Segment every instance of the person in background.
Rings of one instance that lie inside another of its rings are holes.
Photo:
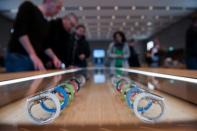
[[[43,3],[37,6],[32,3],[28,1],[24,2],[19,8],[14,25],[14,29],[13,27],[14,32],[11,34],[11,38],[9,42],[8,51],[5,61],[6,69],[9,72],[25,71],[34,70],[45,70],[45,68],[41,59],[44,51],[52,60],[55,67],[59,67],[61,62],[60,61],[52,51],[46,44],[46,40],[48,35],[48,21],[44,18],[47,17],[51,17],[57,14],[61,9],[63,5],[63,0],[43,0]]]
[[[140,67],[140,65],[139,61],[138,56],[134,48],[135,42],[132,38],[129,42],[128,40],[128,43],[130,51],[130,56],[128,60],[129,62],[129,66],[132,67]]]
[[[149,50],[145,52],[145,59],[147,63],[148,66],[151,66],[152,61],[151,54],[151,50]]]
[[[186,65],[187,69],[190,69],[197,70],[197,15],[193,17],[191,26],[189,28],[186,33]]]
[[[0,56],[0,68],[5,66],[4,61],[4,56],[2,52],[3,52],[1,49]]]
[[[130,51],[127,43],[126,40],[125,34],[121,31],[118,31],[113,34],[113,42],[109,45],[108,50],[108,56],[111,60],[111,67],[112,67],[123,68],[121,67],[127,68],[129,67],[128,63],[128,59],[130,55]]]
[[[71,35],[74,30],[74,29],[78,24],[78,19],[76,15],[72,13],[71,13],[67,15],[66,14],[63,18],[59,18],[50,22],[50,31],[49,35],[48,42],[47,42],[51,48],[57,56],[61,61],[61,62],[65,64],[66,68],[67,67],[70,65],[70,61],[71,53],[70,55],[71,46],[73,42],[72,37],[72,35]],[[51,65],[53,65],[49,62],[48,61],[47,66],[48,68],[52,68]]]
[[[150,66],[153,67],[159,67],[160,65],[160,58],[161,60],[160,51],[160,44],[158,39],[155,39],[154,42],[154,47],[150,50],[150,54],[149,54],[151,59],[151,63]]]
[[[72,56],[71,65],[73,66],[85,68],[87,67],[87,59],[89,58],[90,54],[90,50],[89,43],[87,42],[85,34],[86,34],[86,29],[84,25],[81,24],[76,27],[76,31],[73,36],[74,38],[74,42],[71,49],[72,49]]]

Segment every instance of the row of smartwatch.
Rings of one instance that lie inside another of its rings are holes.
[[[37,124],[46,124],[51,122],[60,115],[61,111],[67,107],[73,100],[76,95],[79,91],[81,87],[85,84],[86,80],[84,76],[83,75],[79,75],[81,76],[74,77],[65,81],[53,88],[39,93],[33,96],[27,98],[26,106],[27,112],[33,122]]]
[[[159,120],[164,113],[165,107],[164,98],[155,94],[149,92],[139,87],[135,82],[130,79],[126,77],[119,77],[115,76],[111,78],[112,84],[116,91],[119,92],[122,99],[125,100],[128,106],[134,113],[138,118],[146,122],[154,123],[159,121]],[[150,112],[152,111],[153,113]]]

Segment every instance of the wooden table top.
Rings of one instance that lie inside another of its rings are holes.
[[[32,71],[24,72],[10,73],[1,73],[0,76],[0,81],[3,81],[15,79],[22,78],[26,77],[39,75],[58,71],[60,70],[48,70],[46,71]]]
[[[111,130],[116,128],[125,130],[129,130],[134,129],[141,130],[141,128],[146,129],[152,129],[163,130],[169,128],[173,129],[189,129],[194,130],[196,126],[197,120],[197,114],[196,105],[187,102],[172,96],[168,94],[157,91],[155,93],[165,98],[166,109],[165,114],[161,119],[159,123],[180,123],[176,126],[168,125],[168,124],[162,128],[156,125],[152,126],[141,121],[140,121],[128,107],[125,101],[122,100],[118,92],[113,89],[112,85],[109,80],[102,84],[95,84],[94,80],[90,79],[86,84],[80,91],[72,102],[67,108],[63,110],[60,116],[52,123],[48,125],[49,127],[56,126],[56,129],[63,129],[76,127],[76,129],[80,130],[80,127],[84,127],[88,129],[91,127],[109,129]],[[4,107],[0,108],[0,119],[0,123],[7,124],[16,125],[29,124],[31,125],[32,123],[27,114],[25,113],[26,111],[25,105],[26,99],[22,99],[12,103]],[[25,126],[20,127],[27,130],[31,127]],[[43,112],[36,109],[37,113],[41,115]],[[190,121],[196,124],[188,123]],[[186,111],[188,113],[182,113]],[[180,128],[179,125],[183,126]]]
[[[7,101],[11,103],[4,106],[0,107],[0,130],[10,129],[13,125],[17,125],[12,129],[21,130],[50,130],[54,129],[63,130],[78,130],[82,129],[87,130],[95,129],[104,130],[159,130],[161,131],[166,130],[191,130],[195,130],[197,126],[197,114],[196,105],[174,96],[167,92],[161,91],[166,87],[170,88],[166,90],[169,90],[176,93],[180,93],[180,95],[188,96],[188,90],[185,90],[182,83],[176,88],[177,84],[172,84],[165,80],[159,81],[160,84],[158,85],[160,90],[156,90],[153,92],[165,98],[166,110],[165,115],[160,119],[160,124],[156,124],[152,125],[144,123],[138,119],[128,107],[126,103],[121,99],[119,94],[113,89],[108,73],[103,74],[106,78],[105,82],[100,84],[96,84],[94,78],[94,71],[91,72],[87,72],[90,74],[90,79],[77,95],[74,100],[69,106],[68,108],[64,109],[59,117],[52,123],[48,125],[44,126],[39,126],[33,125],[26,113],[25,102],[26,104],[26,98],[24,98],[24,93],[26,97],[32,92],[36,92],[43,88],[50,88],[55,86],[59,82],[68,78],[67,74],[61,76],[60,78],[56,77],[40,79],[29,82],[18,83],[18,84],[11,86],[1,87],[0,89],[2,101],[0,103]],[[15,76],[10,74],[4,74],[6,75],[10,75],[9,79],[16,77],[21,77],[46,73],[49,72],[27,72],[22,76],[23,73],[16,73]],[[14,101],[8,101],[13,97]],[[43,113],[38,110],[37,114]],[[140,79],[143,77],[136,77],[136,79]],[[176,89],[179,88],[179,92],[177,92]],[[5,97],[6,99],[2,99]]]

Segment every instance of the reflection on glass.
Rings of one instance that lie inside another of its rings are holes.
[[[106,78],[103,70],[95,70],[93,77],[94,83],[98,84],[105,83],[106,82]]]
[[[36,79],[38,80],[34,80],[30,86],[30,87],[26,94],[28,96],[34,93],[39,90],[39,85],[42,83],[43,79]]]
[[[58,86],[58,83],[62,80],[62,76],[60,75],[56,76],[54,76],[52,80],[48,83],[48,85],[47,89],[49,89],[54,88],[57,84]]]
[[[78,71],[74,73],[67,73],[60,76],[53,77],[49,77],[42,79],[38,79],[34,81],[27,81],[9,85],[1,86],[0,91],[1,96],[0,109],[0,125],[3,121],[5,123],[12,124],[13,123],[17,125],[24,124],[28,123],[28,117],[22,107],[26,104],[22,99],[28,95],[33,95],[41,91],[45,91],[52,88],[70,78],[83,74],[82,72],[84,71],[88,77],[87,84],[81,90],[72,105],[68,108],[64,110],[60,116],[56,119],[55,124],[66,126],[72,125],[77,126],[83,122],[102,125],[120,123],[120,126],[127,124],[131,126],[135,123],[143,124],[142,123],[141,119],[137,119],[134,115],[134,111],[138,111],[136,114],[147,117],[151,116],[156,117],[164,108],[160,108],[159,103],[153,103],[152,108],[147,112],[143,114],[139,114],[138,109],[142,109],[143,106],[146,105],[146,100],[150,98],[142,95],[138,97],[137,102],[135,102],[136,108],[132,110],[132,114],[128,110],[128,106],[125,106],[126,102],[119,98],[120,95],[115,92],[114,88],[112,88],[112,84],[109,83],[112,77],[111,71],[112,73],[116,70],[111,70],[107,68],[93,68],[91,69],[87,69],[82,71]],[[161,124],[166,122],[175,125],[174,123],[179,123],[191,121],[196,121],[197,116],[196,105],[197,101],[196,94],[197,91],[196,84],[189,82],[178,80],[173,80],[170,78],[163,78],[155,76],[148,76],[144,74],[134,73],[123,71],[123,76],[128,78],[135,82],[140,88],[144,89],[150,93],[156,94],[165,98],[165,113],[160,120]],[[13,116],[17,116],[21,116],[13,119]],[[33,110],[38,108],[32,108]],[[52,126],[55,123],[51,123]]]
[[[104,74],[94,74],[94,81],[96,84],[105,83],[106,79]]]

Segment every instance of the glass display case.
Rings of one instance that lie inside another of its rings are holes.
[[[150,72],[137,72],[127,69],[90,68],[88,69],[78,69],[70,71],[58,71],[22,78],[5,80],[0,82],[0,94],[1,98],[0,105],[0,130],[68,130],[121,130],[175,130],[193,130],[197,129],[197,87],[196,89],[197,79],[185,77],[169,75],[158,75],[157,73],[153,74]]]

